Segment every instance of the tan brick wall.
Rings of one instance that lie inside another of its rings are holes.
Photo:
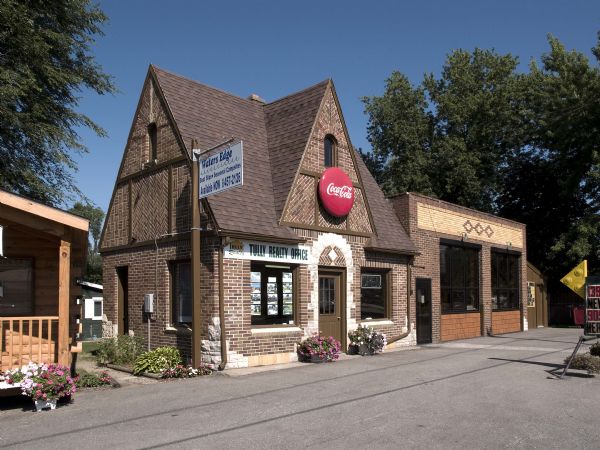
[[[521,230],[515,227],[508,226],[503,223],[460,211],[435,206],[422,202],[417,202],[417,226],[421,229],[454,236],[459,237],[466,233],[467,239],[474,239],[499,245],[506,246],[509,242],[513,247],[520,248],[523,246],[523,235]]]
[[[496,311],[492,312],[492,330],[493,334],[501,334],[520,331],[521,327],[521,315],[520,311],[516,310],[517,311]]]
[[[450,314],[441,316],[441,341],[446,341],[476,337],[481,335],[481,315],[478,313],[467,313],[465,314]]]
[[[504,228],[520,229],[522,247],[518,248],[514,245],[510,248],[521,253],[520,261],[521,265],[521,304],[524,311],[526,307],[526,275],[527,265],[525,241],[525,226],[505,219],[416,194],[404,194],[391,199],[397,215],[411,238],[418,248],[421,254],[415,257],[411,283],[413,294],[416,278],[430,278],[432,283],[432,342],[438,342],[442,340],[442,320],[440,294],[439,245],[442,238],[460,242],[458,230],[453,230],[453,234],[442,233],[444,221],[433,222],[441,226],[436,231],[423,228],[419,222],[418,205],[423,209],[423,205],[443,210],[448,215],[444,217],[459,217],[463,220],[461,224],[468,220],[489,224],[495,229]],[[484,240],[471,234],[466,241],[481,246],[480,257],[479,296],[480,304],[481,324],[477,327],[479,335],[484,335],[492,329],[491,292],[491,252],[494,244],[488,240]],[[453,314],[455,320],[459,320],[462,315]],[[506,242],[503,247],[506,250]],[[496,248],[502,248],[499,244]]]

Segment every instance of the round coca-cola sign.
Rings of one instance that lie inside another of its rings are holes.
[[[319,182],[319,197],[325,210],[333,216],[338,217],[346,216],[352,208],[354,201],[354,190],[352,182],[346,173],[337,167],[333,167],[325,170],[322,175]]]

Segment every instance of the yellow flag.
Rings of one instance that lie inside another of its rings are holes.
[[[578,295],[584,299],[585,299],[585,285],[587,274],[587,260],[583,260],[582,262],[575,267],[566,275],[560,280],[561,282],[572,290]]]

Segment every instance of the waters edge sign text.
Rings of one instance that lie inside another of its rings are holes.
[[[204,198],[235,187],[243,185],[243,143],[239,142],[223,150],[199,160],[199,198]]]

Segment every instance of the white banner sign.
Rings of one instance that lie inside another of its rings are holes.
[[[303,245],[290,245],[252,241],[245,241],[234,239],[224,248],[224,258],[230,258],[263,261],[298,264],[309,264],[310,247]]]
[[[199,160],[199,198],[204,198],[224,191],[239,186],[243,185],[243,143],[239,142],[221,151]]]

